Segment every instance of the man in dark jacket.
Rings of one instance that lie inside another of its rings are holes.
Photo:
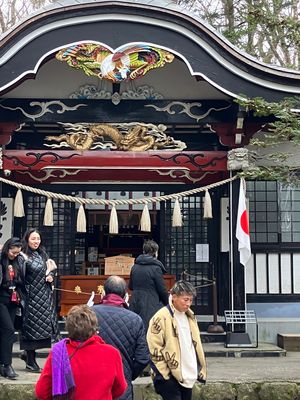
[[[124,299],[126,294],[126,283],[124,279],[118,276],[110,276],[106,281],[104,285],[105,295],[100,305],[95,305],[93,308],[97,316],[99,323],[99,335],[103,338],[105,342],[114,346],[120,351],[122,357],[125,377],[128,385],[127,391],[121,396],[119,400],[132,400],[133,396],[132,381],[137,378],[142,371],[148,364],[150,360],[148,346],[146,340],[144,326],[142,319],[135,313],[127,309],[127,305]]]

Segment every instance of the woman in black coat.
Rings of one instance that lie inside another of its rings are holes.
[[[159,246],[154,240],[147,240],[143,246],[143,254],[138,256],[131,270],[129,284],[129,288],[132,292],[130,303],[130,309],[141,316],[145,326],[147,331],[149,322],[153,315],[162,307],[168,304],[168,294],[163,276],[166,271],[162,263],[157,259]]]
[[[41,234],[35,229],[31,228],[26,231],[23,238],[23,254],[21,267],[24,277],[26,298],[25,299],[24,314],[20,340],[20,349],[25,351],[21,354],[21,358],[26,362],[26,370],[30,372],[40,372],[41,370],[36,361],[36,350],[43,348],[51,348],[51,338],[57,334],[57,320],[53,304],[52,284],[54,277],[54,272],[47,273],[47,264],[48,256],[44,248],[41,244]]]
[[[14,323],[16,313],[20,303],[22,288],[22,282],[20,270],[18,262],[18,257],[21,251],[22,244],[20,239],[14,237],[5,242],[2,249],[0,259],[0,341],[0,372],[1,376],[11,379],[16,379],[17,375],[12,366],[12,352],[15,332]]]

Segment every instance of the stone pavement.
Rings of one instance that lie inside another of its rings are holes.
[[[230,349],[236,355],[231,357],[222,344],[204,344],[205,351],[212,355],[214,348],[217,355],[223,350],[224,356],[211,356],[207,357],[208,373],[207,385],[196,386],[193,400],[300,400],[300,352],[284,352],[275,346],[264,344],[257,349],[253,349],[253,357],[246,357],[242,354],[248,349]],[[25,363],[17,357],[13,358],[13,366],[20,375],[17,381],[11,381],[0,377],[0,400],[34,400],[33,391],[34,385],[39,375],[24,371]],[[154,394],[150,377],[137,378],[134,384],[135,400],[154,400],[161,398]],[[44,353],[42,358],[38,358],[38,363],[43,367],[45,360]],[[278,356],[266,356],[267,352],[274,352],[278,351]]]

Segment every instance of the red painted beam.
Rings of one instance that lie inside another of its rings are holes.
[[[66,169],[99,170],[103,169],[116,171],[125,170],[142,170],[146,171],[153,170],[174,170],[178,169],[192,172],[219,171],[227,171],[227,152],[223,151],[184,151],[180,152],[164,151],[131,152],[109,151],[89,151],[81,152],[77,151],[29,150],[3,150],[3,169],[14,171],[37,171],[56,168],[61,170]]]
[[[61,183],[66,184],[93,184],[98,183],[105,184],[118,184],[122,183],[139,184],[185,184],[206,185],[228,178],[228,172],[214,171],[192,172],[186,170],[174,169],[158,170],[135,170],[131,169],[109,170],[104,169],[98,170],[79,170],[74,169],[66,170],[56,169],[52,170],[19,171],[14,171],[9,179],[28,185]]]

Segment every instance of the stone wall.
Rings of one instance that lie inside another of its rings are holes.
[[[209,383],[205,385],[196,385],[193,392],[193,400],[300,400],[300,376],[298,383],[290,382],[275,382],[247,383],[239,383],[237,384],[221,382]],[[14,383],[0,380],[0,400],[34,400],[34,385],[30,384]],[[134,384],[134,400],[161,400],[161,397],[154,392],[152,385]]]

